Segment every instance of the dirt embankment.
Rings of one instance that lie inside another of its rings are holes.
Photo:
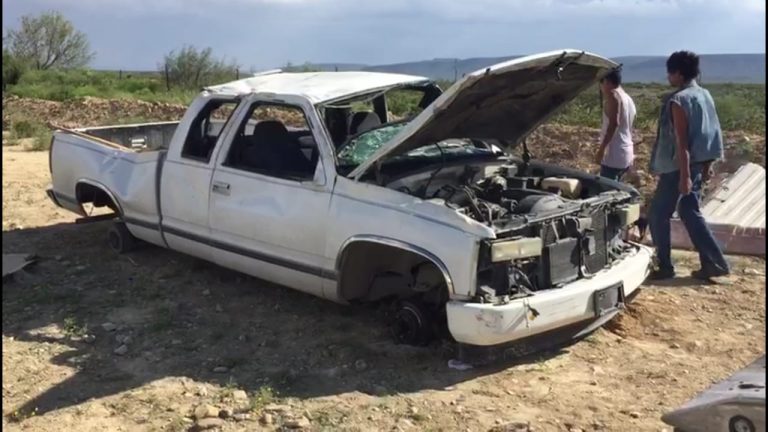
[[[13,119],[31,119],[70,128],[93,126],[122,122],[126,119],[151,119],[155,121],[168,121],[180,119],[186,110],[186,106],[175,104],[134,100],[111,100],[88,97],[66,102],[60,102],[7,96],[3,98],[2,106],[3,110],[3,130],[9,129]]]

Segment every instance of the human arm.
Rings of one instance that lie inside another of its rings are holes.
[[[708,161],[703,164],[702,176],[702,180],[705,184],[706,183],[713,177],[714,177],[714,161]]]
[[[608,123],[604,136],[603,136],[595,159],[597,164],[602,164],[607,146],[613,137],[617,129],[619,121],[619,97],[616,92],[612,91],[606,99],[604,108]]]
[[[671,108],[673,124],[676,140],[676,150],[678,167],[680,175],[679,187],[679,191],[682,195],[686,195],[691,192],[692,186],[692,182],[690,176],[690,157],[687,128],[688,130],[688,122],[684,109],[678,104],[672,101]]]

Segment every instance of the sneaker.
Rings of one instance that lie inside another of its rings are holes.
[[[672,269],[655,269],[649,274],[648,279],[650,280],[657,281],[671,279],[675,277],[675,271]]]
[[[731,273],[729,271],[715,270],[708,270],[700,269],[691,272],[691,276],[696,279],[707,281],[709,281],[713,278],[727,276]]]

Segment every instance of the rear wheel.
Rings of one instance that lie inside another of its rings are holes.
[[[755,432],[756,430],[755,426],[750,420],[745,417],[741,416],[735,416],[730,419],[729,424],[729,432]]]
[[[108,242],[111,249],[119,254],[127,253],[135,248],[138,240],[133,236],[123,222],[115,222],[108,232]]]

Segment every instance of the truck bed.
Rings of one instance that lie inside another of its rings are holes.
[[[175,131],[179,123],[178,121],[171,121],[167,122],[162,122],[106,126],[92,127],[77,129],[75,131],[103,139],[125,147],[137,150],[156,150],[167,149]]]
[[[163,136],[170,136],[168,130],[178,124],[157,123],[144,125],[131,125],[73,130],[61,129],[54,132],[50,153],[50,165],[52,184],[48,194],[61,206],[83,216],[88,216],[82,204],[91,203],[97,207],[111,205],[110,201],[116,203],[118,208],[112,209],[126,218],[157,225],[159,219],[157,188],[157,175],[166,151]],[[140,133],[146,136],[148,145],[130,145]],[[115,140],[108,140],[102,137],[110,137]]]

